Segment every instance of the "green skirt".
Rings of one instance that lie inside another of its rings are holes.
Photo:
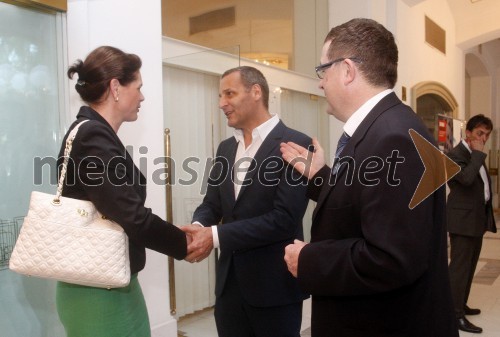
[[[56,300],[59,317],[66,331],[68,337],[151,337],[149,320],[146,306],[142,291],[135,273],[131,278],[131,282],[127,287],[108,290],[100,288],[82,286],[61,282],[57,282]]]

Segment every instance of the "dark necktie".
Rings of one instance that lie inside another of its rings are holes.
[[[338,142],[334,160],[335,164],[333,169],[332,170],[332,174],[336,174],[339,167],[340,166],[339,161],[340,155],[345,146],[348,142],[351,137],[345,132],[343,132]]]
[[[338,143],[335,155],[336,158],[340,158],[339,157],[343,149],[348,142],[350,138],[350,136],[345,132],[343,132],[338,142]]]

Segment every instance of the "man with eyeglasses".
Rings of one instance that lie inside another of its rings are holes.
[[[457,337],[458,333],[452,303],[447,267],[445,203],[445,190],[442,186],[412,209],[409,204],[424,172],[424,166],[409,133],[412,129],[431,143],[435,142],[418,116],[396,96],[393,90],[397,79],[398,50],[392,33],[375,21],[368,19],[354,19],[331,29],[322,48],[321,63],[316,70],[328,103],[328,113],[345,123],[334,163],[340,163],[331,168],[325,164],[324,152],[319,143],[314,139],[315,152],[311,153],[302,147],[290,142],[281,145],[283,159],[294,164],[295,168],[309,179],[307,195],[317,203],[313,216],[310,244],[297,240],[285,248],[285,260],[291,273],[297,278],[302,289],[312,295],[312,313],[311,324],[313,337],[382,337],[386,336],[411,337]],[[312,157],[309,165],[304,165],[304,160]]]

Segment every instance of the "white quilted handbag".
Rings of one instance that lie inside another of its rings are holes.
[[[65,178],[69,156],[72,147],[72,143],[80,126],[88,120],[85,120],[77,125],[67,138],[64,156],[64,160],[56,195],[32,191],[28,213],[24,220],[21,230],[10,259],[9,268],[18,273],[26,275],[57,280],[82,285],[104,288],[117,288],[127,286],[130,280],[130,271],[128,238],[122,227],[101,215],[90,201],[74,199],[61,196],[63,183]]]

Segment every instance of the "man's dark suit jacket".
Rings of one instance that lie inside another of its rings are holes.
[[[472,151],[472,154],[461,142],[447,153],[448,157],[454,161],[461,167],[461,171],[448,182],[450,189],[447,202],[447,213],[448,231],[453,234],[474,237],[482,237],[486,231],[496,232],[496,228],[491,199],[485,204],[484,191],[484,183],[479,173],[480,168],[484,165],[486,154],[480,151]],[[487,173],[490,188],[492,192],[490,176]]]
[[[77,116],[77,120],[71,125],[64,139],[59,155],[58,163],[60,167],[63,158],[66,139],[70,131],[81,121],[88,119],[79,129],[73,144],[65,182],[63,189],[63,196],[84,200],[90,200],[103,215],[121,225],[129,238],[129,250],[131,270],[132,274],[137,273],[144,268],[146,259],[145,247],[181,259],[185,258],[187,251],[186,235],[181,230],[152,213],[151,209],[144,207],[146,196],[146,179],[135,165],[133,161],[115,132],[102,116],[88,106],[82,106]]]
[[[288,271],[284,258],[284,248],[295,239],[303,239],[302,219],[308,203],[306,195],[306,181],[289,165],[285,165],[281,157],[280,143],[292,141],[306,147],[311,143],[310,138],[301,133],[287,127],[280,121],[266,138],[255,155],[236,201],[232,176],[237,148],[237,142],[233,136],[220,143],[215,161],[211,171],[207,192],[202,204],[195,211],[192,222],[197,221],[206,226],[217,225],[222,221],[218,228],[220,251],[216,275],[216,296],[220,296],[223,292],[229,269],[233,267],[242,295],[250,305],[260,307],[279,306],[298,302],[304,300],[304,295],[300,292],[297,281]]]
[[[325,165],[309,183],[308,195],[318,202],[314,212],[310,244],[305,246],[299,255],[298,278],[303,291],[312,293],[312,337],[382,337],[386,336],[411,337],[443,337],[458,336],[448,278],[445,208],[445,188],[440,188],[411,210],[409,204],[423,174],[424,167],[408,130],[413,129],[434,144],[428,131],[416,114],[392,93],[382,99],[363,120],[342,152],[341,157],[352,157],[351,168],[345,164],[340,167],[338,176],[331,176],[331,170]],[[336,177],[336,184],[324,182]]]

